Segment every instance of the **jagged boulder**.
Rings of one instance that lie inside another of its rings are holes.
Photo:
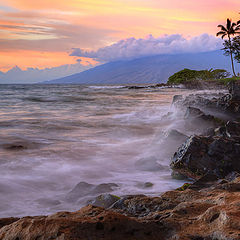
[[[237,139],[214,136],[191,136],[178,150],[174,155],[172,161],[171,166],[173,170],[178,172],[181,174],[194,179],[198,179],[207,173],[213,173],[220,177],[226,176],[229,172],[234,171],[240,172],[240,143]]]

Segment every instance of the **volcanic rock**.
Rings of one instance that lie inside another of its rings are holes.
[[[112,239],[119,240],[180,240],[240,240],[240,216],[239,212],[240,202],[240,177],[235,173],[225,179],[215,181],[209,176],[205,178],[214,182],[211,187],[204,187],[197,190],[189,188],[182,191],[169,191],[159,197],[148,197],[143,195],[131,196],[127,196],[117,201],[111,209],[106,209],[89,205],[76,212],[60,212],[49,216],[27,217],[14,220],[2,225],[3,226],[0,230],[0,240],[31,240],[35,239],[42,240],[84,240],[88,239],[95,240],[103,239],[108,240]]]
[[[220,178],[224,177],[232,171],[240,172],[240,141],[230,138],[221,137],[213,136],[191,136],[178,150],[174,155],[172,160],[171,167],[176,171],[186,176],[194,179],[198,179],[207,173],[213,173]]]
[[[90,204],[97,207],[109,208],[111,206],[121,198],[115,195],[109,194],[102,194],[98,196],[92,200],[90,200],[89,199],[88,204]]]

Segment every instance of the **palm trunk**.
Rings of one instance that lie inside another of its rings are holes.
[[[230,36],[228,36],[230,45],[230,53],[231,59],[232,69],[234,77],[236,77],[235,69],[234,65],[233,56],[232,48],[232,44]]]

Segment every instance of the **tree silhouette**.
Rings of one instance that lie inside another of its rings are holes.
[[[221,36],[223,40],[226,37],[229,39],[225,41],[224,46],[225,54],[231,56],[231,60],[233,75],[236,76],[235,70],[234,66],[233,55],[234,50],[232,42],[232,36],[233,38],[236,34],[240,34],[240,21],[239,21],[236,23],[232,22],[228,17],[226,26],[220,25],[217,26],[222,29],[215,35],[217,36]]]
[[[234,38],[233,41],[233,51],[235,52],[233,52],[235,60],[239,63],[240,63],[240,36],[238,36]]]

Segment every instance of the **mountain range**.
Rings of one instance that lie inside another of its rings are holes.
[[[224,56],[220,50],[201,53],[192,53],[164,55],[159,55],[144,57],[132,60],[126,60],[111,62],[92,68],[88,70],[65,77],[49,81],[41,82],[45,84],[94,84],[98,85],[107,84],[148,84],[165,83],[170,75],[185,68],[193,69],[197,70],[214,68],[230,70],[230,59]]]

